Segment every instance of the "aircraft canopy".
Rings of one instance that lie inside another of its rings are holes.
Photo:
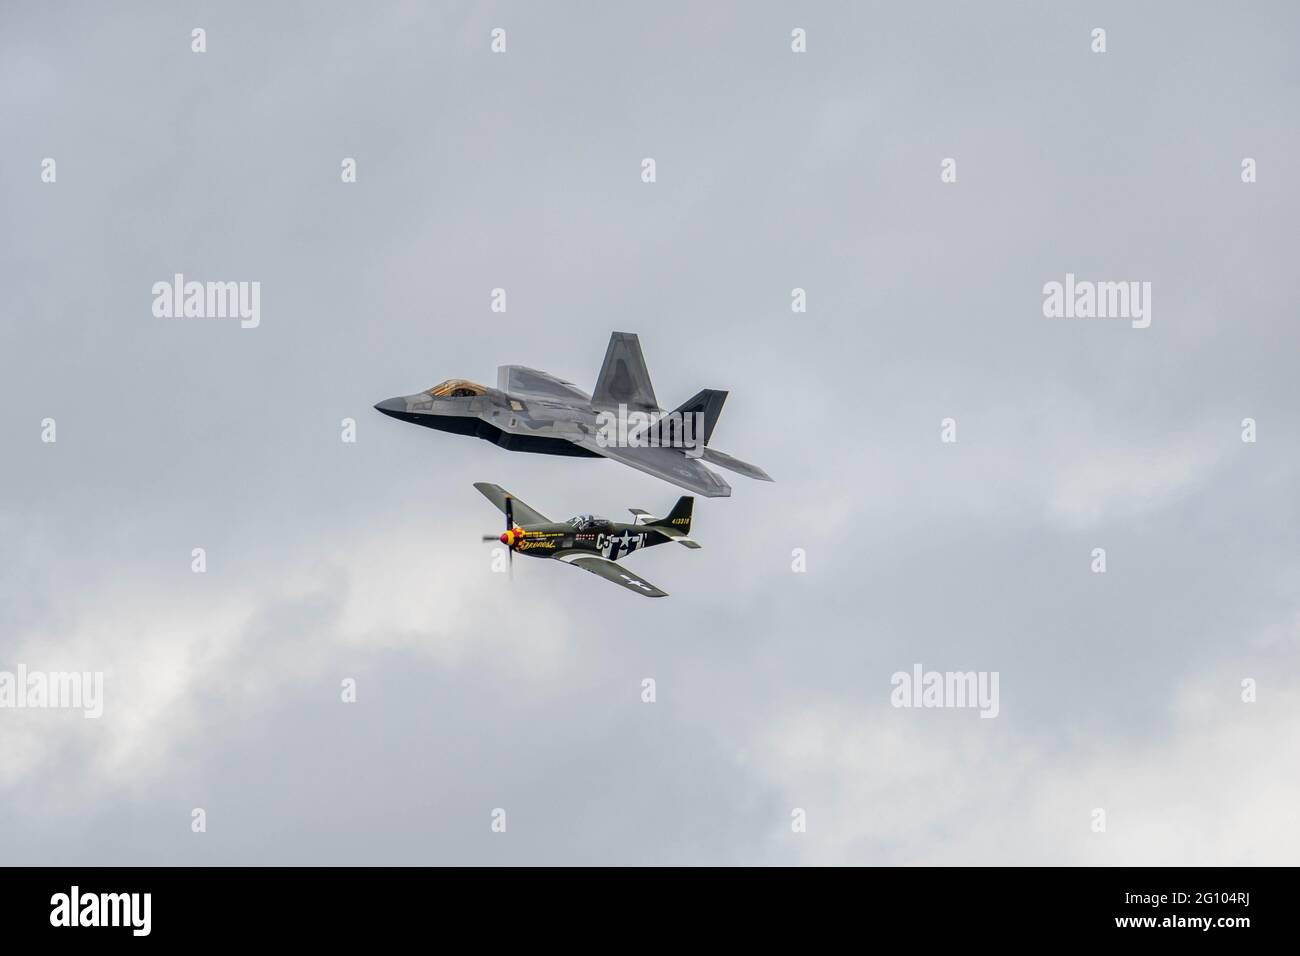
[[[426,393],[433,397],[465,397],[480,396],[486,394],[487,389],[483,386],[467,380],[459,379],[450,379],[430,388]]]

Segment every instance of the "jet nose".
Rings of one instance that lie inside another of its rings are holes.
[[[378,403],[373,408],[389,416],[396,417],[406,412],[406,402],[404,397],[399,396],[386,399]]]

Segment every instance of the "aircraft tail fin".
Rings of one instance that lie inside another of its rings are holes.
[[[723,390],[703,389],[659,421],[657,426],[660,432],[660,444],[678,448],[680,442],[672,439],[683,439],[680,430],[686,429],[692,437],[692,444],[708,445],[729,392]]]
[[[694,498],[690,496],[682,496],[666,517],[645,522],[645,526],[656,530],[690,548],[700,548],[699,544],[688,537],[691,527]]]
[[[611,336],[592,398],[592,406],[599,408],[616,408],[622,403],[630,410],[645,411],[657,411],[659,408],[637,335],[633,333],[613,332]]]

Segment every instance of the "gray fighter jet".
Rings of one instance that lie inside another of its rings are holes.
[[[728,392],[705,389],[669,413],[658,405],[636,334],[615,332],[611,337],[593,396],[557,376],[519,365],[499,366],[496,389],[461,379],[451,379],[423,392],[384,400],[374,407],[389,417],[443,431],[480,437],[507,449],[544,454],[612,459],[707,497],[729,496],[732,488],[704,462],[760,480],[773,481],[761,468],[707,447]]]

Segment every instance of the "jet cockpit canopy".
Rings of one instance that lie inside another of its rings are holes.
[[[484,386],[467,380],[459,379],[449,379],[427,390],[427,395],[438,398],[483,396],[487,390]]]

